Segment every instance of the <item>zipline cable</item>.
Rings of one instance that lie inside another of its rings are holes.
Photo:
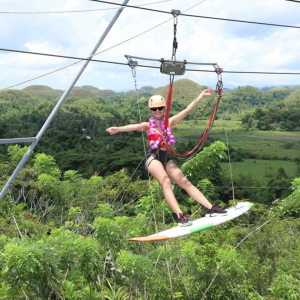
[[[124,65],[128,66],[128,64],[126,63],[116,62],[110,61],[98,60],[86,58],[71,56],[62,55],[45,53],[38,52],[34,52],[21,50],[8,49],[4,48],[0,48],[0,51],[4,51],[16,53],[27,54],[37,55],[50,57],[63,58],[71,59],[82,60],[82,61],[87,60],[95,62],[107,63],[119,65]]]
[[[282,24],[268,23],[262,22],[248,21],[232,19],[224,18],[211,17],[196,15],[185,14],[181,14],[181,16],[191,17],[208,19],[222,21],[226,21],[235,22],[252,24],[257,25],[273,26],[280,27],[291,28],[300,29],[300,26],[286,25]],[[169,14],[171,13],[167,11],[165,11],[154,9],[144,8],[131,5],[126,5],[127,7],[132,8],[140,9],[149,11],[162,13]],[[116,5],[122,5],[117,3],[99,0],[89,0],[91,1],[104,3]],[[289,0],[285,0],[287,1]]]
[[[98,11],[111,10],[117,9],[119,8],[111,7],[109,8],[90,9],[80,10],[76,10],[58,11],[0,11],[0,14],[45,14],[66,13],[81,13]],[[165,2],[174,1],[172,0],[162,0],[164,1],[159,1],[155,2],[136,5],[137,7],[149,5],[157,4]],[[121,7],[125,8],[129,8],[125,6],[121,4]]]
[[[173,20],[173,16],[172,18],[166,20],[134,36],[120,42],[110,47],[96,53],[85,58],[68,65],[62,67],[43,74],[27,80],[18,83],[4,88],[0,89],[0,91],[4,90],[32,81],[43,77],[49,75],[77,64],[83,61],[84,60],[88,60],[94,57],[95,56],[107,51],[118,46],[127,42],[144,34],[166,23],[171,20]],[[202,0],[189,8],[184,11],[187,11],[191,9],[205,1],[206,0]]]
[[[10,49],[4,48],[0,48],[0,51],[5,51],[9,52],[25,54],[38,55],[50,57],[63,58],[78,60],[85,61],[85,60],[89,60],[93,62],[112,64],[119,65],[128,66],[128,63],[116,62],[115,61],[99,60],[86,58],[71,56],[62,55],[46,53],[35,52],[20,50]],[[223,69],[223,73],[244,74],[252,74],[273,75],[300,75],[300,72],[285,72],[253,71],[224,71]],[[185,69],[185,71],[198,72],[211,72],[215,73],[215,71],[213,70],[197,69]],[[153,66],[149,65],[140,65],[140,64],[136,67],[149,68],[160,69],[160,67]]]
[[[136,70],[137,62],[131,61],[130,60],[128,64],[131,69],[134,83],[136,99],[137,104],[138,108],[139,118],[139,122],[141,125],[142,121],[141,116],[141,111],[139,98],[138,93],[136,75]],[[152,200],[153,214],[154,221],[156,233],[158,232],[155,209],[152,190],[150,187],[151,200]],[[144,151],[144,157],[146,157],[146,149],[144,132],[143,130],[141,134],[142,136]],[[147,170],[148,178],[148,182],[149,186],[151,186],[151,178],[148,168]],[[131,179],[133,176],[132,174]],[[143,158],[142,161],[144,160]]]
[[[142,122],[141,117],[141,112],[138,94],[136,76],[136,71],[135,69],[136,65],[134,64],[129,65],[131,67],[133,80],[134,81],[136,98],[137,103],[138,107],[139,115],[139,119],[140,123]],[[123,188],[118,194],[115,198],[110,204],[112,204],[118,199],[119,195],[123,192],[130,182],[134,175],[137,171],[139,167],[143,161],[143,159],[142,159],[132,174],[127,183],[128,184],[125,184]],[[144,132],[142,132],[142,136],[144,149],[144,155],[146,155],[145,140],[144,136]],[[150,183],[150,178],[149,173],[148,171],[149,185]],[[127,65],[129,64],[125,64]],[[151,193],[152,195],[152,192]]]
[[[226,119],[225,110],[223,107],[223,115],[224,123],[225,133],[226,141],[227,151],[228,159],[230,174],[231,186],[232,190],[232,194],[233,198],[234,206],[236,206],[235,196],[234,189],[235,189],[233,179],[232,166],[231,162],[231,158],[229,144],[228,133],[226,123]]]

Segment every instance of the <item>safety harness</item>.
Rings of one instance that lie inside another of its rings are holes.
[[[207,125],[202,136],[202,137],[196,146],[191,150],[185,153],[181,154],[176,153],[172,147],[167,143],[165,138],[166,132],[166,128],[170,127],[169,126],[169,113],[171,105],[172,93],[173,82],[170,82],[167,101],[167,107],[165,117],[165,127],[164,125],[165,130],[163,133],[164,138],[161,142],[161,146],[164,146],[171,155],[178,156],[186,156],[192,154],[197,148],[201,147],[209,134],[210,130],[211,130],[219,103],[222,96],[222,91],[223,87],[222,82],[223,81],[219,80],[216,86],[216,90],[215,91],[218,95],[211,114]]]

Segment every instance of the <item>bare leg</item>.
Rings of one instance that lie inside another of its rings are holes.
[[[201,204],[210,209],[212,205],[200,191],[188,180],[182,172],[176,165],[173,161],[169,161],[166,166],[166,171],[168,175],[176,184],[187,192],[189,196]]]
[[[148,167],[148,169],[150,173],[159,183],[162,186],[165,199],[171,208],[176,214],[177,216],[182,212],[175,197],[172,189],[172,185],[169,177],[167,173],[163,167],[162,163],[157,160],[153,160]]]

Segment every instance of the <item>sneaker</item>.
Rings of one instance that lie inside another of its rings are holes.
[[[211,209],[206,208],[205,218],[206,217],[222,216],[226,216],[227,215],[227,211],[223,210],[222,208],[217,206],[214,204],[213,204]]]
[[[181,227],[189,226],[192,225],[192,221],[190,221],[188,217],[182,212],[183,213],[179,213],[178,221],[178,225]]]

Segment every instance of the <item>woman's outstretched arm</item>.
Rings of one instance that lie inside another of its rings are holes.
[[[141,132],[150,130],[149,129],[149,124],[145,122],[138,124],[132,124],[119,127],[110,127],[106,129],[106,133],[107,132],[111,135],[115,134],[119,132],[124,132],[137,131]]]
[[[187,108],[183,110],[176,115],[170,118],[169,123],[170,123],[170,127],[172,128],[177,124],[183,120],[192,110],[196,107],[203,97],[207,96],[211,96],[213,92],[212,93],[212,89],[205,89],[205,90],[201,92],[199,96],[192,101],[187,107]]]

